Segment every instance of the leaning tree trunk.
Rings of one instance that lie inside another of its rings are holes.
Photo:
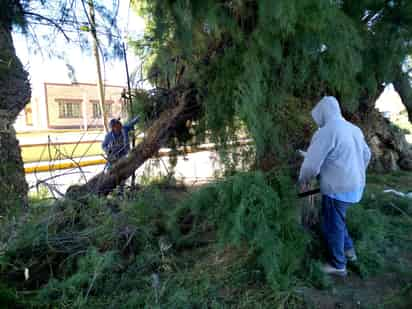
[[[385,172],[392,172],[402,170],[412,171],[412,149],[407,141],[404,133],[391,124],[389,120],[384,117],[375,107],[377,97],[368,97],[363,100],[360,108],[355,114],[347,115],[347,119],[361,127],[364,133],[367,142],[371,150],[372,154],[369,170],[382,173]]]
[[[80,186],[76,185],[72,186],[67,190],[66,197],[71,199],[82,200],[91,194],[100,195],[107,195],[112,191],[122,182],[127,179],[147,160],[155,156],[163,145],[166,143],[176,127],[181,123],[192,117],[193,113],[196,113],[196,109],[187,109],[190,99],[187,91],[176,99],[177,103],[164,111],[160,115],[145,132],[145,136],[143,140],[136,148],[132,149],[128,156],[120,160],[107,172],[102,172],[91,179],[85,184]]]
[[[20,61],[16,55],[11,34],[11,28],[6,25],[0,24],[0,196],[1,200],[0,205],[0,212],[4,213],[9,207],[26,205],[28,188],[25,178],[21,154],[15,131],[12,125],[19,113],[29,101],[31,96],[31,90],[28,78],[28,74],[24,69]]]
[[[403,132],[392,125],[389,120],[384,118],[378,111],[374,110],[365,117],[362,125],[365,133],[365,136],[372,152],[372,158],[370,166],[371,169],[378,172],[392,172],[402,170],[412,171],[412,151],[411,147],[407,141]]]

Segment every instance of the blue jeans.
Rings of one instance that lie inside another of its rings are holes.
[[[323,194],[322,199],[322,207],[321,230],[328,247],[330,255],[330,264],[338,269],[343,269],[346,265],[346,258],[344,252],[347,250],[353,249],[353,242],[348,232],[345,221],[346,213],[347,208],[354,204],[340,201],[331,198]]]
[[[123,195],[124,193],[125,185],[127,180],[123,180],[119,183],[118,187],[119,185],[119,194]],[[106,162],[105,168],[104,169],[105,171],[109,171],[113,168],[113,164],[114,164],[118,161],[114,162],[108,162],[110,161]]]

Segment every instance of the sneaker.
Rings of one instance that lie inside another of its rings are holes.
[[[321,268],[322,272],[326,273],[324,274],[334,275],[344,277],[348,274],[347,273],[346,268],[340,269],[338,269],[331,265],[327,263],[325,264],[323,264]]]
[[[357,257],[356,253],[354,249],[350,249],[345,251],[345,256],[348,262],[355,262],[357,261]]]

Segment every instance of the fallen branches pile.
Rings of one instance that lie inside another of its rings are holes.
[[[4,294],[4,284],[9,295],[17,295],[16,302],[23,308],[73,308],[80,307],[101,308],[136,308],[151,307],[174,308],[211,306],[218,307],[254,308],[259,307],[272,308],[280,306],[306,308],[296,291],[311,287],[324,288],[332,284],[319,270],[319,259],[327,254],[315,231],[304,229],[299,222],[299,205],[289,177],[278,174],[272,175],[259,172],[244,172],[202,187],[193,192],[167,188],[160,184],[148,186],[136,192],[131,200],[119,201],[111,197],[90,197],[82,203],[67,199],[31,207],[18,225],[6,219],[2,221],[0,237],[0,295]],[[364,202],[348,211],[348,222],[356,247],[360,262],[356,271],[365,277],[381,273],[402,264],[402,256],[412,248],[410,223],[404,215],[386,204],[393,203],[403,212],[411,214],[412,209],[409,200],[377,191],[370,195],[369,187]],[[398,278],[410,279],[409,268],[400,268]],[[16,303],[11,303],[8,307],[17,308]]]

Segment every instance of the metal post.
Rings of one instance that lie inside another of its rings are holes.
[[[129,112],[131,117],[132,113],[132,100],[131,89],[129,72],[127,58],[125,43],[123,42],[122,44],[124,56],[125,67],[126,71],[127,83],[128,89],[127,96],[129,107]],[[131,183],[133,189],[135,185],[135,177],[136,179],[135,171],[132,176]],[[132,150],[135,146],[136,142],[135,136],[135,133],[133,131],[132,142]]]
[[[97,77],[97,85],[99,97],[99,102],[102,113],[103,124],[105,132],[108,132],[109,128],[108,123],[108,116],[107,111],[105,107],[105,101],[104,84],[102,76],[101,66],[99,53],[98,46],[98,42],[96,28],[95,13],[95,9],[93,0],[88,1],[90,20],[90,32],[92,36],[92,47],[93,55],[95,59],[96,63]]]

